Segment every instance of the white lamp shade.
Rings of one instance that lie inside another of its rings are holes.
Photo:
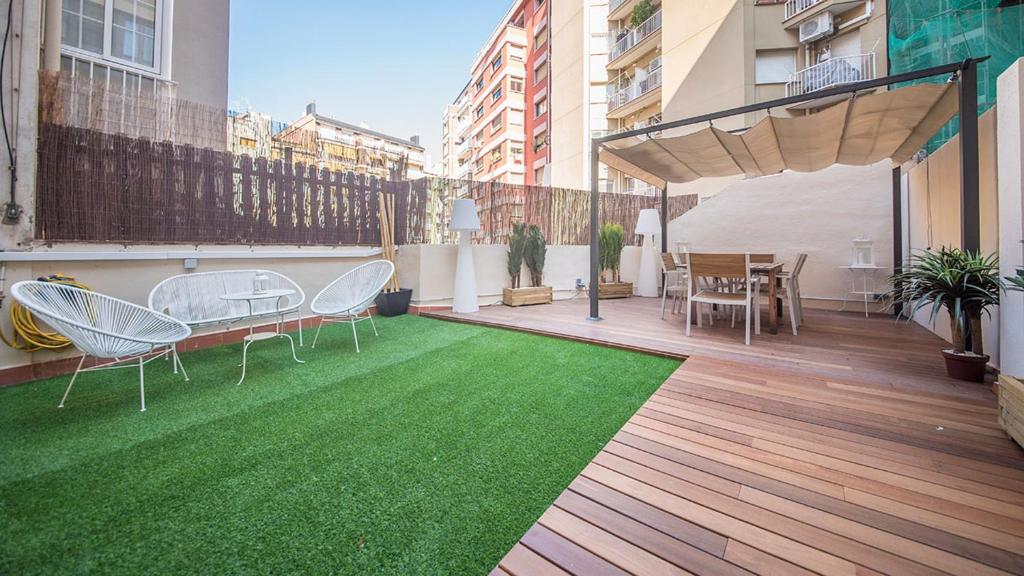
[[[644,235],[653,234],[660,234],[662,230],[659,215],[657,209],[644,209],[640,211],[636,226],[635,233]]]
[[[470,199],[455,199],[453,205],[452,216],[449,229],[455,231],[472,231],[479,230],[481,227],[474,201]]]

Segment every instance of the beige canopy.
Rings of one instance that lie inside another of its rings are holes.
[[[668,182],[681,183],[704,178],[736,175],[759,176],[776,173],[786,169],[804,172],[821,170],[833,164],[869,165],[888,158],[897,166],[909,159],[944,125],[957,113],[959,104],[956,84],[924,84],[851,98],[814,114],[787,118],[769,116],[738,135],[711,126],[685,136],[645,139],[632,138],[606,143],[600,153],[600,161],[617,170],[661,188]]]

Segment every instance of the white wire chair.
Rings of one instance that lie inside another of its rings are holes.
[[[324,322],[351,322],[356,351],[360,352],[356,330],[356,323],[368,319],[373,327],[374,333],[378,335],[372,316],[368,311],[370,306],[394,273],[394,266],[389,260],[377,260],[358,266],[332,282],[317,294],[311,302],[311,309],[320,319],[312,347],[314,349]]]
[[[305,294],[298,284],[282,274],[267,270],[252,269],[203,272],[173,276],[158,283],[149,294],[148,304],[151,309],[164,313],[194,328],[216,325],[229,325],[245,320],[256,318],[277,317],[283,326],[286,315],[295,314],[299,327],[299,343],[303,347],[301,306],[305,301]],[[243,300],[225,300],[220,297],[226,294],[252,291],[255,277],[262,274],[267,277],[267,290],[290,289],[295,293],[277,300],[262,300],[249,303]]]
[[[141,411],[145,411],[144,364],[154,359],[172,357],[175,373],[180,367],[186,381],[188,377],[177,355],[174,345],[190,336],[192,330],[185,324],[171,317],[131,303],[98,293],[60,284],[36,281],[23,281],[15,284],[11,290],[12,296],[24,306],[70,340],[83,354],[58,407],[62,407],[79,373],[104,369],[131,367],[136,360],[139,368]],[[106,361],[87,368],[83,368],[87,356]]]

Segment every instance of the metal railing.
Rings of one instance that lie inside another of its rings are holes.
[[[785,7],[785,14],[784,19],[788,20],[790,18],[816,5],[825,1],[826,0],[787,0]]]
[[[797,96],[836,86],[875,78],[875,53],[869,53],[845,57],[835,57],[799,71],[793,74],[791,79],[786,85],[786,96]]]
[[[624,54],[662,28],[662,13],[659,9],[649,18],[635,28],[627,32],[624,36],[613,43],[610,48],[609,61],[613,61]]]
[[[662,85],[662,74],[660,58],[654,60],[648,70],[648,75],[642,80],[632,82],[623,88],[609,94],[608,101],[608,111],[610,112],[627,104],[637,99],[658,88]]]

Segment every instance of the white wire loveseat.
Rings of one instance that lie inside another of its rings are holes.
[[[294,315],[299,324],[299,342],[303,346],[301,307],[305,300],[305,294],[298,284],[282,274],[261,269],[200,272],[173,276],[162,281],[150,291],[148,303],[150,308],[176,319],[193,328],[222,325],[227,326],[244,320],[274,317],[283,325],[287,316]],[[295,292],[283,298],[257,301],[251,303],[222,299],[223,295],[252,291],[257,275],[266,275],[267,281],[266,290],[289,289]]]
[[[141,412],[145,410],[144,365],[154,359],[172,357],[176,374],[180,366],[186,381],[188,377],[175,351],[175,344],[189,337],[191,330],[187,325],[175,319],[147,308],[95,292],[53,282],[23,281],[12,286],[11,293],[16,300],[72,342],[83,354],[58,407],[62,408],[80,372],[106,369],[139,366]],[[84,367],[86,357],[90,355],[100,361],[94,366]]]

